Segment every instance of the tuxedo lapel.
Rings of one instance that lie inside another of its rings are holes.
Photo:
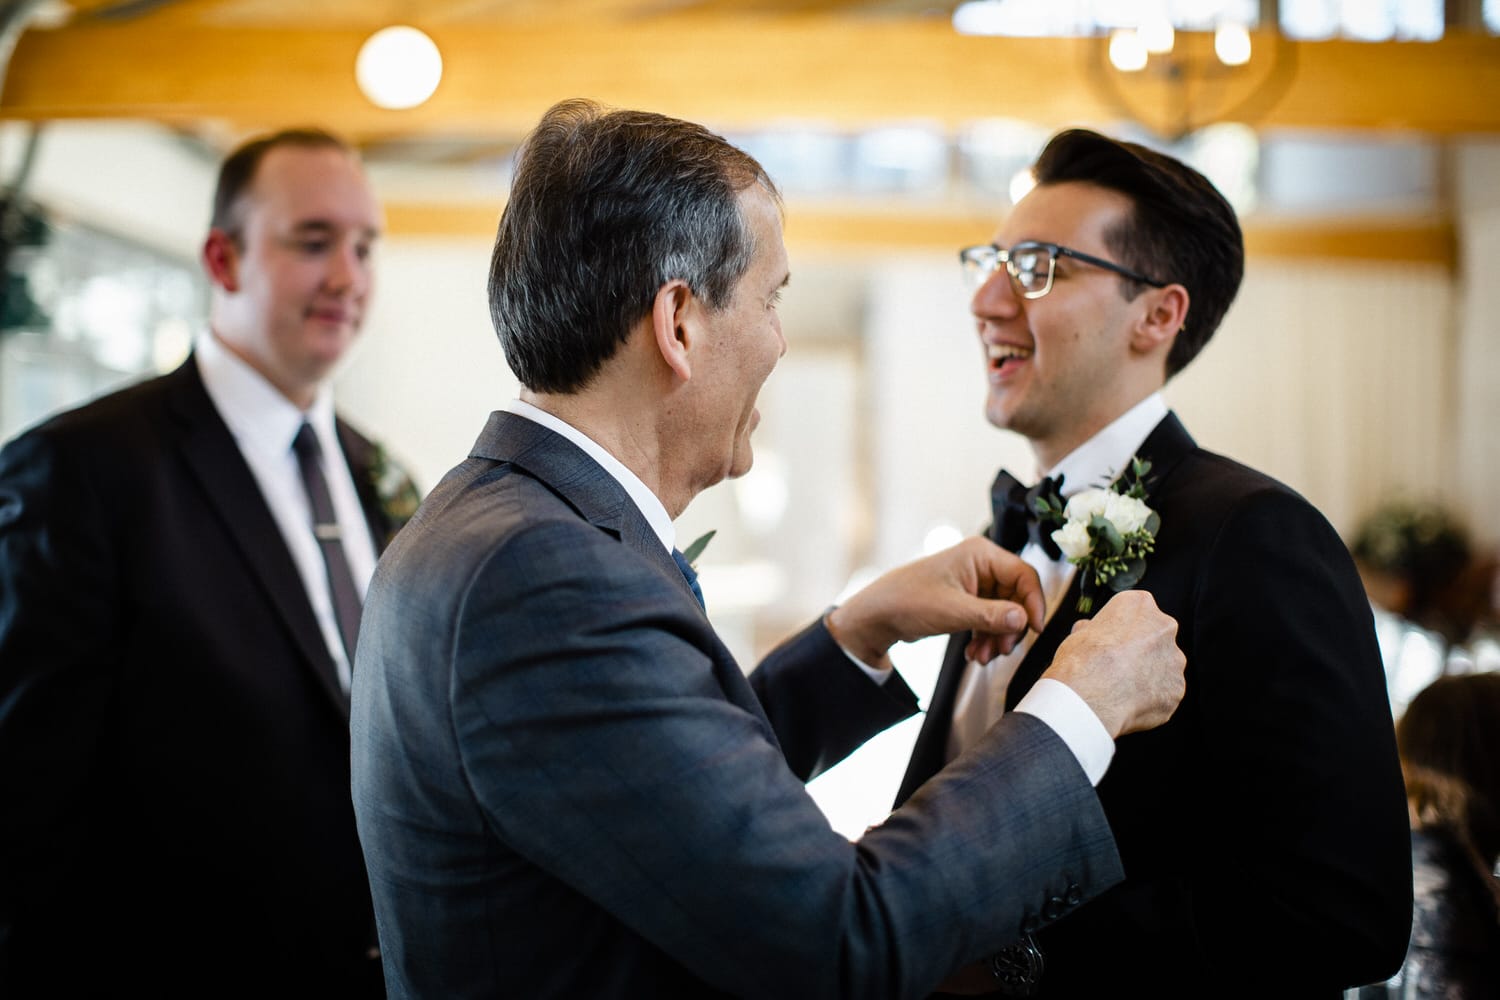
[[[1075,571],[1067,591],[1057,609],[1023,660],[1007,689],[1006,709],[1011,711],[1052,662],[1058,648],[1080,618],[1077,606],[1082,586],[1082,573]],[[1151,463],[1151,470],[1147,477],[1147,503],[1151,505],[1152,497],[1166,489],[1169,478],[1180,463],[1195,447],[1195,443],[1175,414],[1168,412],[1138,449],[1137,456]],[[1148,555],[1146,576],[1142,580],[1141,589],[1151,589],[1150,560]]]
[[[940,672],[896,800],[898,806],[944,766],[958,691],[968,665],[963,653],[971,634],[966,632],[951,636]],[[1079,618],[1076,607],[1081,588],[1081,576],[1076,572],[1056,611],[1033,643],[1006,689],[1006,709],[1012,709],[1052,662],[1057,649]],[[1196,446],[1177,417],[1170,413],[1150,433],[1137,454],[1153,464],[1149,479],[1153,490],[1161,488],[1179,464]],[[1152,583],[1149,570],[1143,584],[1149,589]]]
[[[205,496],[208,507],[217,513],[227,534],[231,537],[281,619],[293,635],[307,665],[345,719],[350,709],[302,581],[279,529],[239,448],[204,388],[192,357],[168,377],[168,408],[175,423],[176,444]]]
[[[1151,463],[1152,468],[1147,477],[1148,503],[1153,495],[1165,487],[1168,480],[1182,460],[1196,449],[1196,443],[1174,412],[1169,412],[1144,441],[1138,453],[1139,457]]]
[[[895,806],[899,807],[926,781],[942,769],[946,762],[948,741],[960,683],[967,668],[966,647],[971,633],[965,632],[950,636],[943,662],[909,761],[895,800]]]

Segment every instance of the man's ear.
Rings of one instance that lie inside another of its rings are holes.
[[[1153,353],[1164,348],[1168,352],[1178,332],[1186,322],[1189,304],[1189,296],[1185,287],[1179,284],[1170,284],[1163,288],[1148,290],[1147,310],[1132,332],[1131,348],[1141,353]]]
[[[654,299],[651,314],[652,327],[657,348],[668,367],[684,382],[691,378],[689,352],[694,343],[696,332],[691,321],[696,299],[685,281],[674,279],[661,286]]]
[[[227,231],[213,227],[206,238],[202,250],[202,259],[205,270],[212,284],[228,292],[235,292],[239,290],[238,273],[238,261],[240,250],[234,238]]]

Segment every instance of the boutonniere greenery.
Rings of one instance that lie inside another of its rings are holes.
[[[372,451],[368,473],[380,509],[388,525],[387,542],[414,514],[421,502],[421,494],[414,482],[402,467],[391,459],[389,455],[381,445],[375,444]]]
[[[1160,516],[1145,503],[1150,462],[1134,456],[1127,471],[1110,486],[1085,490],[1063,502],[1056,493],[1035,498],[1034,509],[1041,521],[1059,526],[1050,535],[1068,561],[1078,567],[1082,577],[1077,609],[1084,616],[1093,613],[1096,597],[1106,587],[1116,592],[1134,587],[1146,573],[1146,556],[1153,551],[1155,538],[1160,526]]]
[[[687,563],[696,570],[696,564],[697,560],[716,533],[716,529],[712,529],[700,536],[681,551]]]

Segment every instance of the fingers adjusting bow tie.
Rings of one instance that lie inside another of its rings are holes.
[[[1061,495],[1063,477],[1046,477],[1030,488],[1023,486],[1007,471],[1002,469],[997,476],[992,487],[993,522],[990,534],[992,540],[1012,552],[1019,552],[1029,541],[1041,546],[1050,559],[1057,560],[1063,556],[1061,550],[1051,537],[1051,531],[1040,523],[1035,511],[1035,501],[1038,496]]]

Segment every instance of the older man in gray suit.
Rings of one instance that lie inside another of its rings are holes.
[[[1172,623],[1143,595],[1123,595],[1063,643],[1037,693],[882,824],[854,844],[832,830],[801,784],[917,706],[886,656],[894,642],[973,626],[980,642],[1006,648],[1043,614],[1036,577],[982,538],[892,572],[790,640],[746,679],[705,618],[692,572],[674,548],[673,520],[703,488],[749,469],[758,390],[785,349],[775,305],[788,274],[775,187],[756,161],[694,124],[568,101],[550,110],[523,149],[491,263],[491,312],[523,397],[489,419],[470,455],[436,489],[381,562],[367,602],[352,699],[354,802],[393,996],[917,996],[1030,927],[1055,920],[1123,876],[1094,791],[1120,733],[1159,725],[1181,699],[1183,664]]]

